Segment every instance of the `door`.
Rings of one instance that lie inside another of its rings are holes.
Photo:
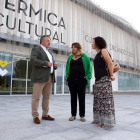
[[[25,95],[26,93],[26,88],[27,80],[26,82],[27,76],[27,60],[23,58],[15,57],[13,59],[13,64],[12,79],[12,95],[18,95],[16,94]]]
[[[55,90],[54,94],[59,95],[63,95],[68,94],[69,96],[69,89],[65,79],[66,78],[65,71],[66,65],[67,64],[58,62],[57,65],[58,63],[58,67],[55,74],[56,74],[56,83],[54,85],[54,89],[55,87],[54,92]]]

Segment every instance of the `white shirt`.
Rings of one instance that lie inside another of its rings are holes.
[[[53,63],[53,57],[52,56],[46,48],[47,47],[45,47],[41,45],[40,45],[45,52],[49,59],[51,63]],[[50,73],[53,73],[53,68],[54,70],[53,66],[52,64],[51,69]]]

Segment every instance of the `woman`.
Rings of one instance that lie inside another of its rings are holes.
[[[93,40],[92,44],[92,48],[96,50],[97,54],[94,59],[94,66],[95,78],[95,82],[93,92],[94,96],[93,111],[93,122],[90,123],[93,124],[98,124],[97,127],[103,127],[101,128],[110,127],[114,127],[115,122],[115,118],[114,101],[112,91],[112,85],[111,81],[115,81],[115,77],[113,75],[113,65],[112,60],[110,57],[110,55],[106,49],[106,41],[101,37],[95,37]],[[110,76],[109,78],[108,75],[108,74],[105,68],[106,64],[106,62],[109,70]]]
[[[87,55],[86,55],[82,49],[81,45],[78,43],[73,43],[72,46],[72,53],[69,55],[66,66],[66,77],[68,82],[69,90],[70,88],[71,100],[71,115],[72,115],[69,119],[69,121],[72,121],[76,119],[77,107],[77,95],[78,93],[79,103],[79,114],[81,118],[81,121],[86,121],[85,116],[85,94],[86,86],[88,86],[88,82],[92,77],[92,66],[90,60]]]

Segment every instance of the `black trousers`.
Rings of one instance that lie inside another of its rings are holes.
[[[87,81],[84,77],[85,76],[72,76],[68,77],[68,85],[70,90],[71,98],[71,112],[72,116],[76,116],[77,112],[77,96],[78,94],[79,102],[79,113],[80,117],[84,117],[85,115],[85,93]]]

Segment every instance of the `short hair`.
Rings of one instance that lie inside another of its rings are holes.
[[[107,47],[107,43],[106,43],[105,39],[99,36],[94,38],[96,46],[98,47],[96,48],[102,49]]]
[[[41,41],[44,40],[45,37],[48,37],[50,40],[50,37],[46,35],[44,35],[40,37],[40,43],[41,45]]]

